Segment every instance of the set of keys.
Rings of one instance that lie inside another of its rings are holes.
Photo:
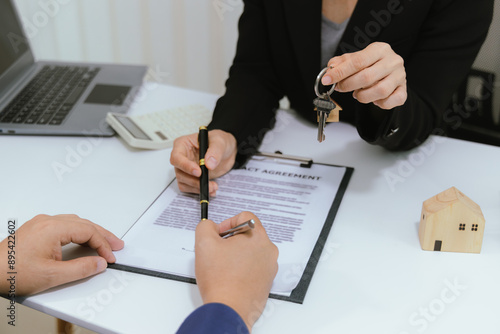
[[[322,77],[327,71],[330,67],[326,67],[317,76],[314,88],[315,92],[317,96],[313,101],[314,109],[317,113],[318,129],[318,135],[317,139],[320,143],[325,140],[325,136],[324,132],[325,128],[327,122],[339,122],[339,113],[342,109],[330,96],[333,92],[335,88],[335,84],[334,83],[328,92],[322,93],[319,92],[319,85]]]

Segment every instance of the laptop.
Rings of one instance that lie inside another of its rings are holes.
[[[108,112],[126,113],[141,85],[147,70],[147,65],[128,65],[35,61],[28,39],[23,31],[20,19],[12,0],[0,0],[0,135],[64,135],[87,136],[111,136],[115,133],[105,120]]]

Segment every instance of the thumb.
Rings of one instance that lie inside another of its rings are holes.
[[[218,132],[214,132],[210,131],[209,134],[209,146],[207,151],[205,155],[205,164],[209,170],[215,170],[224,157],[225,153],[227,149],[227,145],[226,141],[222,138]]]
[[[88,277],[104,271],[107,267],[107,261],[103,258],[99,256],[86,256],[88,257],[77,258],[72,260],[62,261],[56,261],[52,263],[54,276],[50,286],[56,286]]]
[[[198,243],[203,240],[205,240],[209,238],[220,238],[219,235],[219,228],[217,224],[210,220],[203,220],[197,225],[195,233],[195,242]]]
[[[213,170],[216,169],[220,162],[222,157],[222,150],[218,147],[212,147],[215,145],[213,145],[209,147],[205,156],[205,164],[209,170]]]

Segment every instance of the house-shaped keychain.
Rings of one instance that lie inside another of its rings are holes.
[[[454,187],[448,189],[423,202],[419,231],[419,237],[422,249],[433,251],[463,252],[468,253],[480,253],[481,249],[485,224],[485,220],[480,207],[464,194]]]

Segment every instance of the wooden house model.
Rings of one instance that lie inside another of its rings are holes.
[[[464,252],[469,253],[480,253],[481,249],[485,224],[485,220],[480,207],[464,194],[454,187],[448,189],[423,202],[422,212],[420,221],[419,232],[419,237],[422,249],[433,251]]]

